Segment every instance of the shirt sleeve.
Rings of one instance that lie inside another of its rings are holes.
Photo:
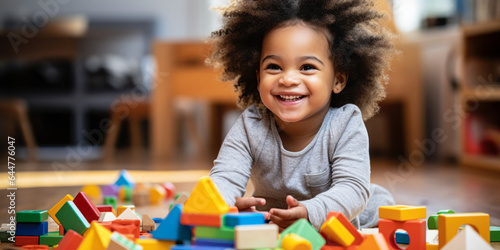
[[[229,206],[233,206],[235,202],[235,197],[242,197],[245,193],[247,183],[251,174],[252,160],[250,145],[248,137],[248,132],[245,126],[245,117],[243,113],[230,130],[227,135],[222,145],[217,158],[214,162],[214,165],[210,173],[210,177],[217,187],[221,195]]]
[[[325,221],[328,212],[333,211],[342,212],[346,217],[350,221],[356,218],[366,206],[369,198],[370,174],[370,167],[368,147],[368,135],[361,116],[359,109],[356,109],[348,121],[342,131],[336,131],[341,134],[336,145],[331,145],[335,148],[332,159],[331,172],[332,184],[328,190],[311,199],[300,202],[307,208],[308,214],[308,218],[312,225],[318,230]]]

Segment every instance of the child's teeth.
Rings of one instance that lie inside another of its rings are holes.
[[[280,99],[281,98],[285,100],[293,100],[298,99],[302,96],[290,96],[280,95]]]

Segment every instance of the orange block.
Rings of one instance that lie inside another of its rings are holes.
[[[339,212],[332,211],[328,213],[326,220],[327,221],[332,217],[334,217],[338,219],[341,223],[354,237],[355,238],[353,243],[351,244],[354,246],[358,246],[362,243],[364,239],[360,232],[351,224],[343,214]]]
[[[119,219],[117,219],[111,222],[111,230],[112,232],[116,231],[125,235],[130,234],[132,235],[134,239],[138,239],[140,234],[140,220]]]
[[[230,208],[229,206],[229,210],[228,213],[239,213],[239,211],[237,207],[235,206],[231,206]]]
[[[357,249],[360,250],[390,250],[390,249],[386,240],[382,234],[378,232],[378,234],[369,235]]]
[[[402,229],[406,231],[411,239],[409,244],[406,250],[417,250],[426,249],[426,221],[424,220],[395,221],[386,219],[379,219],[379,232],[382,233],[385,239],[389,246],[389,249],[399,250],[400,248],[396,245],[395,238],[395,234],[397,229]]]
[[[319,250],[357,250],[359,246],[353,244],[348,247],[344,247],[340,245],[325,245]]]
[[[187,213],[183,213],[181,214],[180,223],[183,225],[205,226],[217,227],[221,227],[222,223],[222,215],[204,214]]]
[[[49,247],[46,245],[25,245],[21,247],[21,249],[28,250],[49,250]]]

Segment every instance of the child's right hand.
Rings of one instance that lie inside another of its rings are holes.
[[[236,197],[236,200],[235,205],[241,213],[242,212],[259,212],[261,211],[256,210],[256,206],[258,206],[265,205],[266,201],[266,200],[262,198],[250,197]],[[267,219],[270,217],[269,212],[261,212],[262,213],[264,214],[264,218]]]

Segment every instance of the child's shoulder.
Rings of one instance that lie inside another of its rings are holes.
[[[346,104],[342,106],[337,108],[330,107],[330,109],[328,113],[328,115],[334,119],[339,120],[345,120],[347,121],[352,119],[361,120],[362,122],[362,113],[358,106],[353,104]]]

